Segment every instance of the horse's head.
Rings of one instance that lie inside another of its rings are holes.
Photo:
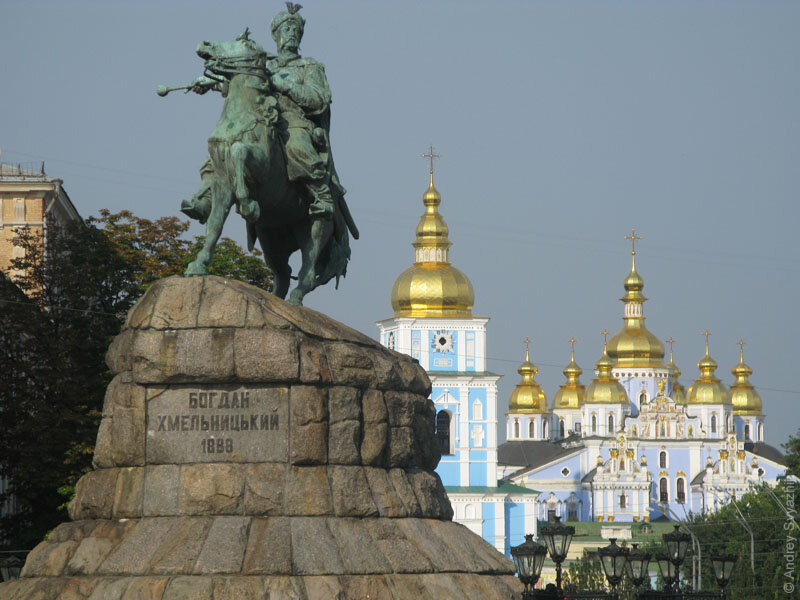
[[[205,66],[207,70],[213,73],[230,79],[234,74],[263,68],[266,60],[266,54],[261,46],[249,38],[249,29],[248,28],[233,41],[204,41],[199,44],[197,50],[198,56],[205,60]]]

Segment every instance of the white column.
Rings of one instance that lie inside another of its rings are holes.
[[[505,505],[504,501],[494,501],[495,515],[495,547],[499,552],[504,553],[505,547]]]

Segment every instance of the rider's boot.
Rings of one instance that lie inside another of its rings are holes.
[[[260,218],[260,206],[257,201],[249,199],[239,199],[237,205],[237,210],[239,213],[247,222],[254,223]]]
[[[308,181],[306,186],[312,198],[312,201],[309,208],[309,213],[312,217],[322,215],[332,216],[334,212],[334,203],[331,189],[327,180]]]

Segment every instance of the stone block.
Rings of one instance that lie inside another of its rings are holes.
[[[239,380],[245,382],[270,382],[274,381],[291,382],[299,379],[299,368],[300,363],[296,336],[293,332],[264,328],[266,329],[236,329],[234,338],[236,376]]]
[[[329,419],[331,424],[348,420],[360,421],[362,417],[360,393],[360,390],[350,387],[335,386],[330,388],[329,393]]]
[[[100,423],[96,440],[92,463],[93,467],[97,469],[109,468],[115,466],[112,456],[113,439],[111,433],[111,415],[102,418]]]
[[[75,552],[72,556],[67,566],[67,573],[74,575],[93,575],[99,567],[105,560],[116,544],[115,540],[99,537],[89,537],[80,542]]]
[[[376,389],[368,389],[363,392],[362,398],[363,418],[364,423],[373,423],[386,422],[388,418],[387,410],[383,392]]]
[[[408,511],[395,490],[390,481],[388,472],[384,469],[380,469],[365,467],[364,471],[373,496],[374,501],[381,517],[396,518],[408,517]]]
[[[416,469],[409,469],[407,472],[408,479],[420,504],[422,514],[427,517],[444,519],[448,520],[452,519],[453,511],[443,486],[439,477],[433,472]]]
[[[403,388],[409,391],[420,395],[426,398],[430,396],[432,389],[431,382],[425,370],[421,367],[417,361],[403,355],[399,355],[402,359],[398,360],[398,365],[401,370],[403,379]]]
[[[389,439],[387,459],[389,467],[402,467],[410,465],[415,452],[413,431],[411,427],[391,427],[389,430]]]
[[[172,578],[163,595],[162,600],[212,600],[213,596],[213,583],[211,577],[191,576],[185,576]]]
[[[412,425],[413,418],[417,410],[418,400],[418,396],[407,392],[385,391],[384,396],[388,413],[388,418],[389,424],[393,427],[406,427]]]
[[[388,390],[403,390],[407,389],[405,384],[402,370],[397,360],[390,352],[382,348],[373,352],[372,355],[374,366],[375,376],[373,385],[379,389]]]
[[[247,575],[261,574],[278,575],[290,575],[292,571],[290,518],[286,517],[272,517],[268,518],[256,518],[252,521],[249,534],[249,539],[245,555],[242,572]]]
[[[330,367],[322,343],[311,339],[303,339],[300,343],[299,347],[300,367],[300,381],[304,383],[309,383],[327,385],[331,383],[332,379]]]
[[[328,518],[327,523],[339,549],[345,568],[344,574],[378,574],[392,572],[391,564],[383,555],[378,544],[371,537],[364,523],[365,519],[333,518]]]
[[[241,465],[218,463],[188,465],[181,467],[180,513],[186,515],[226,515],[241,514],[244,500],[244,476]]]
[[[365,388],[369,387],[373,384],[375,375],[370,351],[353,344],[338,342],[326,342],[325,350],[331,370],[333,384],[338,385]]]
[[[417,517],[423,515],[419,502],[409,481],[405,470],[398,468],[394,468],[389,471],[389,478],[395,491],[408,512],[409,517]]]
[[[145,573],[153,558],[153,550],[157,548],[172,535],[173,529],[180,523],[178,518],[158,518],[154,519],[142,519],[130,530],[126,534],[113,551],[97,570],[98,575],[135,575]]]
[[[394,600],[394,597],[389,588],[386,577],[380,576],[348,576],[340,578],[344,598],[368,598],[371,600]]]
[[[359,465],[361,461],[360,445],[361,447],[361,423],[358,421],[341,421],[330,425],[328,445],[328,460],[329,464],[351,465]]]
[[[387,423],[383,422],[379,423],[364,423],[363,432],[363,438],[361,442],[361,459],[363,464],[373,466],[383,466],[386,462],[386,453],[388,445],[389,429]]]
[[[328,472],[331,484],[334,512],[337,516],[348,517],[370,517],[378,515],[378,510],[375,504],[363,467],[357,466],[345,466],[329,465]]]
[[[97,527],[99,523],[93,520],[78,521],[66,522],[59,525],[46,537],[49,542],[59,542],[71,540],[76,541],[80,541],[90,535]]]
[[[216,600],[241,600],[283,598],[282,596],[273,596],[265,592],[265,582],[263,578],[259,577],[245,577],[236,576],[232,577],[215,577],[213,580],[213,595]]]
[[[284,515],[333,515],[333,504],[330,484],[327,474],[327,466],[308,466],[304,467],[292,466],[287,470],[284,494]]]
[[[53,544],[47,549],[44,559],[44,564],[40,575],[57,577],[65,575],[65,568],[72,557],[79,544],[75,541],[67,541]]]
[[[273,515],[282,513],[286,465],[278,463],[262,463],[244,465],[245,488],[244,511],[245,515]]]
[[[198,314],[205,284],[204,278],[185,278],[176,276],[167,278],[161,281],[159,286],[150,287],[155,296],[153,309],[148,323],[142,326],[160,330],[193,328],[198,326]],[[149,297],[145,304],[145,308],[150,301]]]
[[[115,406],[110,424],[111,448],[111,458],[114,464],[121,466],[135,466],[144,464],[145,442],[145,413],[143,407],[130,408]]]
[[[297,550],[292,552],[293,571],[294,575],[323,575],[344,573],[344,565],[334,538],[329,529],[325,519],[310,517],[298,517],[290,520],[292,539],[292,548]]]
[[[74,520],[89,519],[110,519],[113,505],[115,485],[118,470],[114,468],[108,468],[89,472],[83,475],[76,484],[75,496],[69,505],[69,517]]]
[[[133,344],[133,353],[132,366],[134,381],[141,384],[213,382],[223,382],[231,380],[234,375],[234,330],[230,328],[210,328],[204,329],[169,330],[162,331],[150,330],[138,331]]]
[[[133,579],[120,600],[161,600],[168,582],[168,578],[154,577],[138,577]]]
[[[423,414],[415,414],[413,419],[412,428],[414,439],[414,453],[412,459],[413,464],[426,469],[434,470],[440,461],[441,455],[441,447],[439,441],[433,433],[435,429],[434,424],[428,416]]]
[[[179,518],[169,537],[164,539],[160,545],[151,549],[153,557],[149,567],[149,573],[159,575],[174,575],[191,573],[204,545],[213,521],[211,517]]]
[[[324,599],[331,599],[344,598],[341,586],[338,577],[334,576],[315,576],[313,577],[307,577],[303,578],[307,597],[309,600]]]
[[[393,573],[425,573],[433,571],[432,563],[419,550],[415,545],[408,540],[398,526],[400,520],[390,519],[369,519],[363,521],[364,525],[372,538],[380,549],[383,555],[391,565]]]
[[[247,533],[251,518],[245,517],[222,516],[215,518],[194,568],[194,574],[212,574],[237,573],[241,571],[247,540]]]
[[[144,467],[126,467],[120,469],[116,481],[116,485],[112,513],[115,518],[137,518],[142,516],[143,512],[143,497]]]
[[[69,580],[60,592],[58,596],[59,600],[84,600],[90,596],[97,584],[99,580],[84,578],[74,578]]]
[[[290,460],[293,465],[321,465],[327,463],[328,422],[313,422],[306,425],[298,425],[292,424],[290,432]]]
[[[135,334],[135,330],[124,330],[113,339],[105,355],[105,361],[110,370],[116,374],[123,373],[132,370],[132,351]]]
[[[100,580],[88,600],[120,600],[123,596],[132,582],[132,578],[125,577],[123,578],[104,578]]]
[[[474,592],[470,590],[463,590],[450,573],[437,573],[433,574],[421,575],[419,582],[425,590],[424,597],[429,598],[435,598],[438,600],[462,600]]]
[[[306,425],[313,422],[322,422],[328,420],[327,393],[325,389],[313,386],[299,385],[295,385],[290,388],[290,406],[291,422],[293,426],[298,425]]]
[[[199,307],[195,307],[197,322],[197,327],[244,327],[246,320],[248,298],[224,279],[214,279],[206,281],[202,288],[202,294],[197,297],[199,301]]]
[[[144,481],[144,491],[143,512],[145,516],[170,516],[179,514],[179,494],[181,485],[180,468],[176,465],[152,465],[145,468]]]

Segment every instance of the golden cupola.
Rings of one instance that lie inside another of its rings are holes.
[[[627,394],[624,388],[612,374],[612,370],[614,366],[614,362],[609,355],[607,342],[604,342],[603,353],[601,357],[596,364],[597,375],[586,389],[585,396],[585,404],[624,404],[628,402]]]
[[[711,335],[707,329],[705,333],[706,339],[705,354],[697,364],[700,374],[698,378],[689,389],[686,396],[686,404],[720,404],[729,403],[728,391],[724,385],[719,379],[715,377],[715,372],[718,366],[717,362],[710,358],[708,337]]]
[[[525,340],[526,347],[525,360],[518,369],[521,379],[511,394],[509,399],[508,414],[521,414],[548,413],[546,396],[540,385],[535,381],[535,376],[538,372],[538,368],[530,361],[529,348],[530,339]]]
[[[625,236],[632,241],[632,265],[631,270],[624,282],[625,295],[621,299],[624,305],[623,328],[608,341],[608,354],[613,361],[615,367],[622,368],[648,367],[663,368],[663,361],[665,354],[664,346],[657,337],[646,328],[643,312],[643,304],[647,300],[642,293],[644,284],[643,280],[636,270],[635,259],[635,242],[641,238],[632,230],[631,236]]]
[[[731,372],[735,378],[734,384],[730,386],[729,395],[730,402],[733,406],[734,415],[748,416],[756,416],[762,414],[762,402],[761,397],[750,382],[749,377],[753,372],[752,368],[745,363],[743,357],[743,349],[744,341],[740,339],[739,343],[740,347],[740,359],[738,364],[734,366]]]
[[[686,392],[684,386],[679,382],[679,378],[681,371],[674,362],[673,355],[673,345],[674,341],[671,337],[667,341],[670,345],[670,353],[667,368],[671,370],[672,374],[672,400],[677,404],[686,405]]]
[[[584,404],[585,396],[585,388],[580,381],[580,377],[582,370],[575,361],[574,354],[574,344],[576,340],[573,338],[569,340],[572,345],[570,361],[562,371],[566,378],[566,382],[560,386],[554,397],[553,404],[553,409],[578,409]]]
[[[415,251],[415,263],[400,275],[394,283],[391,294],[391,302],[396,317],[471,317],[474,303],[474,294],[471,282],[463,273],[449,263],[449,250],[451,246],[448,236],[448,228],[438,209],[441,202],[441,196],[434,185],[432,168],[429,187],[422,197],[425,210],[416,228],[416,238],[413,244]]]

